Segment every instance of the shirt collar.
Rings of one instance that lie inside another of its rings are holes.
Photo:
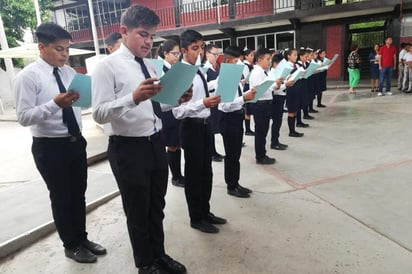
[[[44,70],[49,71],[52,75],[55,67],[46,62],[43,58],[39,57],[37,61]],[[60,72],[61,72],[61,68],[59,67],[57,67]]]

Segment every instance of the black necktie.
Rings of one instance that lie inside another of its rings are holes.
[[[63,123],[67,124],[69,134],[73,136],[79,136],[80,134],[80,129],[76,120],[72,107],[71,106],[62,109],[63,115]],[[56,79],[60,92],[61,93],[65,93],[66,89],[62,82],[60,77],[58,68],[56,66],[53,71],[53,73]]]
[[[242,97],[243,96],[242,91],[239,85],[238,87],[238,93],[239,97]]]
[[[140,65],[143,73],[146,79],[151,78],[151,76],[142,58],[136,57],[135,58],[135,59]],[[162,117],[162,112],[160,104],[161,103],[151,100],[153,110],[156,116],[160,118]]]
[[[264,73],[267,77],[268,75],[267,71],[264,71]]]
[[[200,70],[197,70],[197,73],[200,77],[203,83],[204,89],[205,89],[205,93],[206,97],[210,97],[209,96],[208,86],[205,78],[204,77],[204,76]]]

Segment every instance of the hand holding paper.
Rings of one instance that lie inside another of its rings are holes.
[[[74,77],[72,81],[67,89],[68,91],[73,90],[80,93],[80,95],[79,99],[74,101],[73,106],[75,106],[85,108],[89,108],[91,105],[91,77],[87,75],[78,73]]]
[[[160,78],[160,83],[163,87],[163,91],[159,93],[152,97],[152,100],[165,104],[170,105],[177,105],[181,96],[189,89],[192,84],[194,78],[198,69],[198,66],[189,65],[179,62],[174,64],[171,68],[165,75]]]

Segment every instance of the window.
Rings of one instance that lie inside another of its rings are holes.
[[[67,22],[67,30],[69,31],[73,31],[90,28],[89,27],[89,14],[88,9],[86,4],[82,4],[80,5],[65,9],[65,15]]]
[[[239,47],[243,48],[256,49],[264,47],[267,48],[277,50],[294,47],[295,43],[295,34],[294,30],[289,32],[285,32],[273,33],[264,34],[253,36],[241,37],[237,38],[237,43]]]
[[[111,25],[115,24],[120,23],[120,18],[123,11],[129,7],[130,3],[126,0],[97,0],[93,2],[93,6],[95,17],[96,24],[100,26],[105,25]]]
[[[401,36],[403,37],[412,36],[412,17],[410,16],[405,16],[402,21],[401,30]]]

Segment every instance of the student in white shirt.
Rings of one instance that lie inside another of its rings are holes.
[[[87,186],[87,171],[86,142],[81,133],[81,108],[72,106],[79,98],[79,93],[73,90],[65,91],[75,75],[75,70],[65,64],[69,57],[69,51],[71,35],[59,25],[52,23],[44,23],[37,27],[36,34],[40,56],[37,61],[24,68],[16,77],[14,85],[16,97],[16,106],[18,122],[24,126],[30,126],[33,137],[32,152],[37,168],[42,176],[49,190],[53,217],[56,228],[65,249],[65,255],[79,263],[91,263],[97,260],[96,255],[106,254],[106,249],[100,245],[88,240],[85,223],[86,215],[85,193]]]
[[[257,101],[254,106],[255,137],[255,155],[256,163],[266,165],[274,164],[276,162],[275,158],[269,157],[266,153],[266,137],[269,129],[270,121],[274,119],[273,106],[273,95],[272,88],[269,88]],[[255,57],[256,63],[249,78],[250,86],[254,87],[263,83],[267,77],[267,71],[271,64],[271,53],[269,49],[261,48],[256,51]],[[277,84],[280,85],[281,79],[279,79]]]
[[[185,192],[189,213],[191,227],[199,230],[205,233],[218,233],[219,229],[214,225],[219,224],[226,224],[226,219],[215,216],[211,211],[210,204],[213,177],[211,159],[211,151],[212,137],[211,126],[209,122],[210,108],[217,106],[220,101],[220,96],[212,96],[209,94],[207,82],[200,68],[193,80],[193,95],[191,100],[173,109],[173,113],[176,119],[182,119],[181,130],[181,135],[182,147],[184,151],[185,163],[185,169],[184,173],[185,181]],[[180,36],[180,44],[183,57],[182,62],[191,65],[195,65],[198,57],[203,55],[204,44],[202,35],[198,32],[190,29],[183,32]]]
[[[105,132],[109,137],[108,158],[119,188],[127,221],[127,225],[133,252],[134,261],[139,274],[166,273],[186,273],[185,266],[169,257],[165,251],[164,242],[163,219],[168,176],[168,165],[164,143],[161,137],[162,123],[160,117],[161,108],[159,104],[149,99],[162,90],[162,86],[155,83],[159,80],[154,67],[150,62],[143,59],[151,50],[157,26],[160,21],[157,15],[151,10],[144,6],[134,5],[125,10],[121,17],[120,33],[124,39],[119,49],[99,62],[93,72],[92,77],[92,95],[93,117],[99,124],[104,124]],[[180,102],[190,99],[190,93],[186,93]]]
[[[223,140],[226,155],[224,159],[224,176],[227,187],[227,192],[229,195],[241,198],[246,198],[250,197],[251,190],[242,186],[239,184],[240,174],[240,161],[243,139],[243,120],[244,116],[243,105],[248,101],[253,100],[256,92],[254,89],[243,92],[243,85],[239,83],[236,96],[233,102],[229,103],[220,103],[218,108],[222,113],[221,115],[220,130]],[[237,64],[242,51],[239,47],[231,46],[224,49],[224,63],[233,64]]]

